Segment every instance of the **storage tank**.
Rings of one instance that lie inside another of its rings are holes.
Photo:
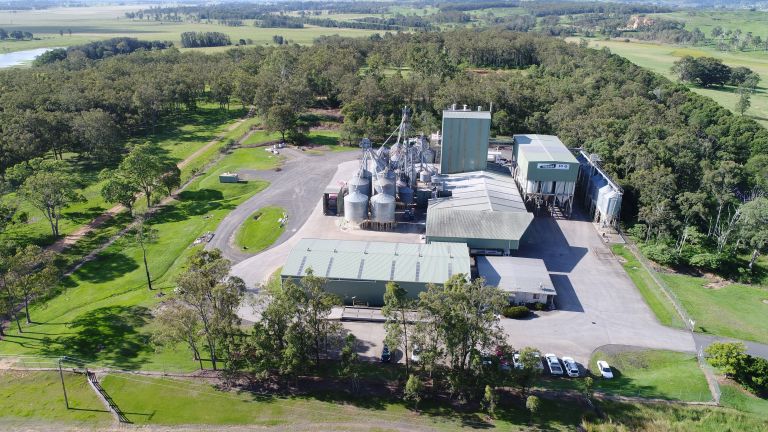
[[[351,223],[358,224],[362,223],[368,217],[368,197],[362,193],[356,192],[350,192],[344,199],[344,216],[346,221]]]
[[[395,222],[395,198],[391,195],[381,193],[374,196],[371,200],[371,220],[375,222],[384,223]]]
[[[366,170],[362,170],[365,172],[360,172],[352,177],[348,183],[348,186],[350,193],[354,192],[358,192],[368,196],[372,195],[371,194],[371,181],[370,177],[366,177],[365,173],[371,174]]]
[[[424,169],[419,173],[419,180],[424,183],[428,183],[431,182],[431,174],[428,170]]]
[[[429,200],[432,198],[432,191],[429,189],[418,189],[416,192],[416,204],[418,208],[427,208]]]
[[[407,183],[401,180],[397,182],[398,188],[398,194],[400,201],[407,205],[412,204],[414,199],[414,191],[409,187]]]
[[[430,163],[430,164],[434,163],[436,154],[434,150],[430,148],[426,148],[422,153],[422,158],[425,163]]]
[[[396,182],[395,178],[395,174],[392,170],[388,170],[378,173],[378,181],[374,180],[374,190],[376,194],[383,193],[394,196],[395,194],[395,186]]]

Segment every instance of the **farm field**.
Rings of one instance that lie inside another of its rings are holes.
[[[676,80],[670,69],[674,62],[687,55],[696,56],[708,56],[721,59],[726,64],[730,66],[746,66],[761,75],[761,81],[751,99],[751,106],[744,115],[750,116],[764,126],[768,128],[768,53],[756,51],[738,52],[722,52],[710,47],[686,47],[633,41],[627,42],[620,40],[603,40],[591,39],[588,46],[599,49],[605,47],[609,49],[614,53],[626,58],[636,64],[658,73],[674,81]],[[729,110],[733,111],[738,98],[734,88],[727,86],[721,89],[690,87],[692,91],[711,98]]]
[[[761,11],[741,10],[720,10],[716,11],[700,10],[696,11],[690,10],[676,12],[655,14],[650,14],[650,16],[684,22],[687,30],[691,31],[697,27],[709,37],[713,28],[717,26],[721,27],[724,31],[731,30],[740,30],[744,33],[751,32],[764,38],[768,36],[768,12]]]
[[[61,8],[27,11],[0,11],[0,27],[8,31],[19,30],[32,32],[39,40],[23,41],[0,41],[0,53],[48,47],[63,47],[121,36],[133,37],[145,40],[156,40],[171,41],[180,47],[180,34],[187,31],[208,32],[216,31],[228,34],[234,44],[240,39],[251,39],[255,45],[272,44],[272,36],[280,35],[292,42],[303,44],[311,44],[315,38],[325,35],[358,36],[367,36],[377,32],[370,30],[306,26],[302,29],[270,28],[260,28],[252,26],[252,20],[245,21],[243,26],[238,27],[201,23],[177,23],[127,19],[124,13],[150,7],[145,5],[116,5],[104,6]],[[221,50],[229,47],[220,47],[215,49],[202,49],[210,51]]]

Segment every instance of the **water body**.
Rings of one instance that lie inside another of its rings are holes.
[[[26,64],[28,64],[40,55],[55,48],[37,48],[39,49],[34,49],[0,54],[0,68],[4,68]]]

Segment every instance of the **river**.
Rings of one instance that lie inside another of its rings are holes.
[[[0,54],[0,68],[5,68],[29,63],[41,54],[57,48],[37,48],[39,49],[34,49]]]

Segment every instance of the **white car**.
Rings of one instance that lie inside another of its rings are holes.
[[[579,377],[579,369],[577,364],[573,358],[569,357],[562,357],[561,359],[564,366],[565,371],[569,377]]]
[[[609,379],[613,378],[613,374],[612,370],[607,362],[602,360],[598,360],[600,361],[597,361],[597,365],[603,378]]]
[[[550,353],[545,354],[545,359],[550,372],[553,375],[563,375],[563,370],[556,355]]]
[[[412,349],[411,355],[411,359],[410,360],[415,363],[419,363],[420,361],[421,348],[420,348],[419,344],[413,344]]]
[[[520,352],[515,352],[512,357],[513,368],[521,370],[524,366],[521,360]],[[531,358],[536,359],[535,367],[540,370],[543,370],[543,366],[541,362],[541,357],[539,352],[531,352],[530,354]]]

